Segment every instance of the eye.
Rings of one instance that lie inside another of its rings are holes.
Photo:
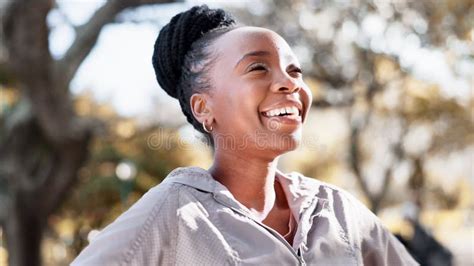
[[[304,73],[303,72],[301,68],[295,66],[291,68],[290,68],[288,72],[291,74],[297,75],[300,76]]]
[[[268,69],[266,65],[262,63],[257,63],[250,65],[248,68],[247,72],[258,71],[266,71]]]

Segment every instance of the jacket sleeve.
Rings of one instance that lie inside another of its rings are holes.
[[[419,265],[413,258],[406,249],[396,237],[382,224],[381,220],[358,200],[349,195],[352,199],[354,209],[358,224],[359,232],[359,245],[364,265],[384,265],[388,266],[393,265]]]
[[[174,255],[173,248],[176,238],[175,234],[176,230],[173,221],[176,217],[176,209],[174,206],[172,190],[168,184],[163,184],[152,189],[144,195],[141,199],[109,225],[102,230],[70,265],[164,265],[173,264]]]

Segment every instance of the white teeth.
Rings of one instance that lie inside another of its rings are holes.
[[[290,107],[285,107],[271,110],[266,112],[265,115],[269,117],[276,116],[280,116],[278,115],[282,114],[298,115],[299,111],[297,107],[292,106]]]
[[[298,113],[298,108],[294,107],[292,107],[292,113],[298,115],[299,111]]]

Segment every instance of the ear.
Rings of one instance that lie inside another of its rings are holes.
[[[190,104],[192,112],[195,118],[201,123],[205,120],[207,124],[208,123],[212,124],[213,118],[214,120],[213,115],[212,108],[209,95],[202,93],[196,93],[191,96],[190,100]]]

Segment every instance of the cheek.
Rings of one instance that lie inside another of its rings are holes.
[[[311,90],[307,84],[305,83],[304,82],[302,93],[303,94],[302,96],[304,101],[308,102],[310,105],[312,101],[312,94]]]
[[[216,120],[223,127],[222,131],[247,131],[251,128],[258,126],[259,120],[259,115],[258,111],[259,105],[264,99],[265,95],[261,89],[240,82],[241,86],[229,86],[214,95],[215,105],[214,109]]]
[[[266,96],[265,86],[263,86],[254,82],[252,83],[244,83],[238,88],[234,98],[234,105],[235,109],[241,113],[245,119],[247,119],[250,125],[254,125],[250,122],[255,121],[259,122],[258,121],[259,117],[259,112],[260,105],[264,100]]]
[[[312,98],[312,93],[309,87],[305,84],[303,88],[303,90],[301,90],[300,95],[302,101],[306,108],[306,114],[308,113],[310,108],[312,104],[313,96]]]

